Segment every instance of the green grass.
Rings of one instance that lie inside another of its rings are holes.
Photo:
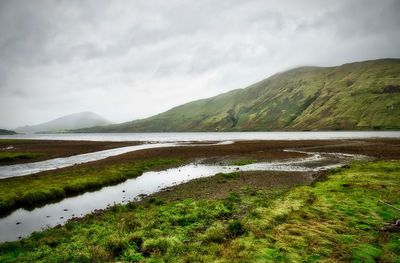
[[[115,184],[140,175],[144,172],[152,168],[161,167],[168,165],[178,164],[182,162],[179,158],[170,158],[168,159],[155,159],[115,165],[103,168],[90,168],[77,166],[59,171],[52,171],[37,175],[11,178],[0,180],[0,213],[18,207],[31,207],[46,202],[62,198],[66,196],[75,194],[98,188],[107,185]]]
[[[243,89],[238,89],[209,98],[195,101],[178,106],[157,115],[144,119],[124,123],[78,130],[80,132],[130,132],[197,131],[257,131],[280,130],[370,130],[400,129],[400,59],[381,59],[347,64],[336,67],[301,67],[277,74]]]
[[[233,163],[233,165],[240,166],[251,164],[257,161],[253,160],[247,159],[242,159],[244,160],[238,160]]]
[[[344,262],[400,262],[400,233],[379,231],[390,221],[399,218],[399,212],[377,201],[381,200],[400,208],[400,161],[375,163],[358,163],[345,170],[337,170],[324,181],[310,186],[302,186],[290,189],[270,189],[232,193],[222,199],[214,200],[196,200],[188,199],[170,202],[155,201],[116,206],[104,212],[87,216],[83,219],[68,222],[65,226],[59,227],[36,233],[23,241],[7,243],[0,246],[0,262],[108,262],[112,261],[131,262]]]
[[[25,160],[29,160],[38,158],[43,156],[43,154],[41,153],[23,152],[4,152],[0,151],[0,163],[3,162],[7,162]]]

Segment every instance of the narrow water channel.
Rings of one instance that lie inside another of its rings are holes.
[[[18,209],[11,214],[5,217],[0,219],[0,242],[11,241],[30,235],[32,232],[41,230],[48,227],[53,227],[59,224],[63,224],[70,219],[74,217],[81,217],[98,209],[104,209],[115,204],[122,204],[159,191],[165,188],[184,183],[197,178],[212,176],[218,173],[227,173],[237,171],[279,171],[308,172],[324,170],[340,166],[350,161],[363,158],[363,156],[337,153],[307,153],[309,156],[305,158],[297,158],[284,161],[255,163],[241,166],[219,165],[207,165],[194,163],[161,171],[154,171],[146,172],[142,175],[136,178],[130,179],[117,185],[106,187],[94,192],[88,192],[77,196],[66,198],[59,202],[43,206],[30,211],[23,209]]]
[[[139,145],[123,147],[100,151],[66,157],[58,158],[37,162],[18,164],[12,165],[0,166],[0,179],[23,176],[45,171],[58,169],[84,163],[101,160],[110,157],[120,155],[125,153],[147,149],[170,147],[179,146],[210,146],[215,145],[230,144],[234,141],[223,141],[218,143],[206,144],[174,143],[151,143]]]

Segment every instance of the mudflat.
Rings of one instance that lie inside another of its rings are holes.
[[[72,156],[74,155],[105,150],[121,147],[140,144],[137,142],[118,142],[96,141],[86,141],[40,140],[30,140],[8,139],[0,139],[0,154],[8,154],[15,157],[13,158],[9,158],[1,161],[0,165],[7,165],[37,161],[41,161],[55,158]],[[24,158],[24,154],[29,153],[29,158]]]
[[[334,152],[366,155],[378,159],[400,159],[400,139],[359,139],[357,140],[293,140],[271,141],[238,141],[232,144],[218,145],[203,145],[199,144],[195,146],[183,146],[160,148],[149,149],[131,152],[90,163],[82,164],[86,166],[99,166],[156,158],[181,158],[186,160],[190,160],[202,158],[206,162],[211,163],[249,159],[260,161],[267,161],[302,157],[307,156],[302,153],[285,151],[289,149],[314,152]]]

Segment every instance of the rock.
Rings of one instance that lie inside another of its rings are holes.
[[[21,224],[21,222],[16,222],[16,226],[17,225]]]

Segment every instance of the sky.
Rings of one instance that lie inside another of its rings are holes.
[[[85,111],[92,111],[116,123],[147,117],[192,100],[209,97],[234,89],[243,88],[278,72],[303,65],[330,66],[356,61],[400,56],[400,0],[283,0],[277,1],[259,0],[250,1],[234,0],[141,0],[121,1],[95,0],[91,1],[11,0],[1,0],[0,5],[0,128],[9,128],[40,123],[68,114]]]

